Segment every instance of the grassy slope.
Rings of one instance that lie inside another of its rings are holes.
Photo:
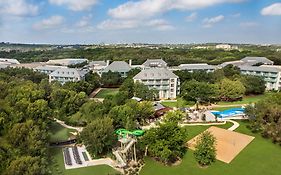
[[[104,98],[109,95],[116,95],[114,94],[118,93],[119,89],[117,88],[105,88],[107,89],[103,89],[94,97],[97,98]]]
[[[237,104],[237,105],[241,104],[245,104],[254,103],[260,100],[265,97],[268,93],[265,93],[267,94],[252,96],[247,96],[242,99],[244,100],[232,102],[219,102],[218,105],[233,105]]]
[[[71,134],[69,133],[72,132],[76,132],[76,130],[69,129],[65,128],[59,124],[55,122],[54,121],[51,125],[50,130],[50,141],[52,141],[50,142],[57,141],[67,140]]]
[[[152,160],[153,159],[146,158],[146,164],[141,173],[141,175],[152,175],[150,174],[159,175],[168,175],[172,174],[183,175],[189,174],[187,175],[225,175],[223,174],[232,175],[250,175],[248,174],[263,175],[267,174],[270,175],[279,175],[281,167],[281,150],[280,146],[274,144],[269,140],[264,139],[258,134],[254,134],[249,131],[246,127],[246,123],[240,122],[240,126],[237,130],[238,132],[250,135],[252,135],[256,137],[253,142],[249,145],[229,164],[217,161],[212,165],[208,168],[204,169],[199,168],[194,158],[192,150],[188,150],[187,154],[184,156],[183,161],[180,165],[172,167],[168,167],[161,164]],[[189,127],[190,139],[208,127]]]
[[[115,170],[108,166],[104,165],[98,166],[94,166],[76,169],[68,170],[65,169],[64,166],[63,156],[61,148],[51,148],[51,152],[52,158],[51,166],[50,168],[52,172],[51,174],[54,175],[106,175],[118,173]]]

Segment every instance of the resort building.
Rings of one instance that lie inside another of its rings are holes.
[[[162,99],[175,99],[178,94],[179,94],[180,88],[180,81],[178,76],[176,75],[171,71],[165,68],[150,68],[152,69],[147,69],[143,70],[134,77],[133,78],[134,82],[140,82],[144,84],[150,88],[151,89],[155,89],[159,91],[159,98]]]
[[[0,58],[0,64],[2,65],[3,64],[7,65],[16,64],[20,64],[20,62],[18,60],[14,59]]]
[[[88,62],[88,60],[86,59],[81,58],[79,59],[62,59],[50,60],[47,62],[46,63],[46,64],[51,65],[56,65],[67,66],[74,65],[86,62]]]
[[[97,73],[100,77],[102,72],[108,65],[109,67],[109,60],[105,61],[93,61],[89,62],[88,66],[89,70],[90,70],[94,73]]]
[[[131,61],[129,61],[129,65],[127,62],[123,61],[114,61],[105,68],[98,74],[101,75],[103,74],[101,73],[105,73],[110,71],[113,72],[117,72],[123,77],[127,77],[127,73],[132,69],[131,66]]]
[[[216,68],[217,67],[213,65],[209,65],[205,63],[200,63],[202,64],[182,64],[178,66],[179,70],[184,70],[189,72],[200,71],[213,72]]]
[[[167,66],[167,64],[164,60],[160,59],[147,59],[142,65],[144,69],[155,68],[166,68]]]
[[[261,65],[263,66],[241,66],[239,67],[242,74],[248,75],[252,75],[259,76],[263,77],[266,83],[266,89],[269,90],[281,90],[281,66],[265,65]]]
[[[36,71],[47,74],[48,75],[55,71],[56,70],[62,68],[68,68],[64,66],[45,65],[41,66],[39,66],[32,69],[35,71]]]
[[[254,66],[259,64],[262,65],[273,65],[274,63],[274,62],[270,60],[265,57],[246,57],[242,59],[237,61],[233,61],[225,62],[219,65],[219,67],[224,67],[228,65],[233,65],[238,67],[241,66]]]
[[[59,83],[63,84],[67,82],[75,82],[86,79],[85,78],[85,75],[89,72],[85,70],[80,70],[73,68],[60,68],[58,69],[57,69],[49,75],[49,82],[56,81],[61,82]]]

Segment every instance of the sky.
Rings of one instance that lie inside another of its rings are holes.
[[[281,44],[281,0],[129,0],[23,0],[0,0],[0,42],[27,43],[64,44],[88,44],[111,43],[169,43],[173,44],[182,43],[184,44],[213,42],[220,43],[241,43],[264,44]]]

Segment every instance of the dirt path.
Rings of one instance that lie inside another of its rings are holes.
[[[81,132],[83,129],[83,127],[76,127],[70,126],[64,123],[66,122],[59,120],[55,118],[54,119],[55,121],[62,126],[69,129],[73,129],[79,131],[77,132]]]
[[[94,98],[102,89],[103,88],[99,88],[95,90],[89,95],[89,98]]]

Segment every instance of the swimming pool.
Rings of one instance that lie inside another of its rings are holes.
[[[227,110],[221,111],[212,111],[212,115],[213,114],[218,117],[223,118],[228,117],[232,117],[238,115],[243,115],[245,110],[244,108],[232,108]]]

